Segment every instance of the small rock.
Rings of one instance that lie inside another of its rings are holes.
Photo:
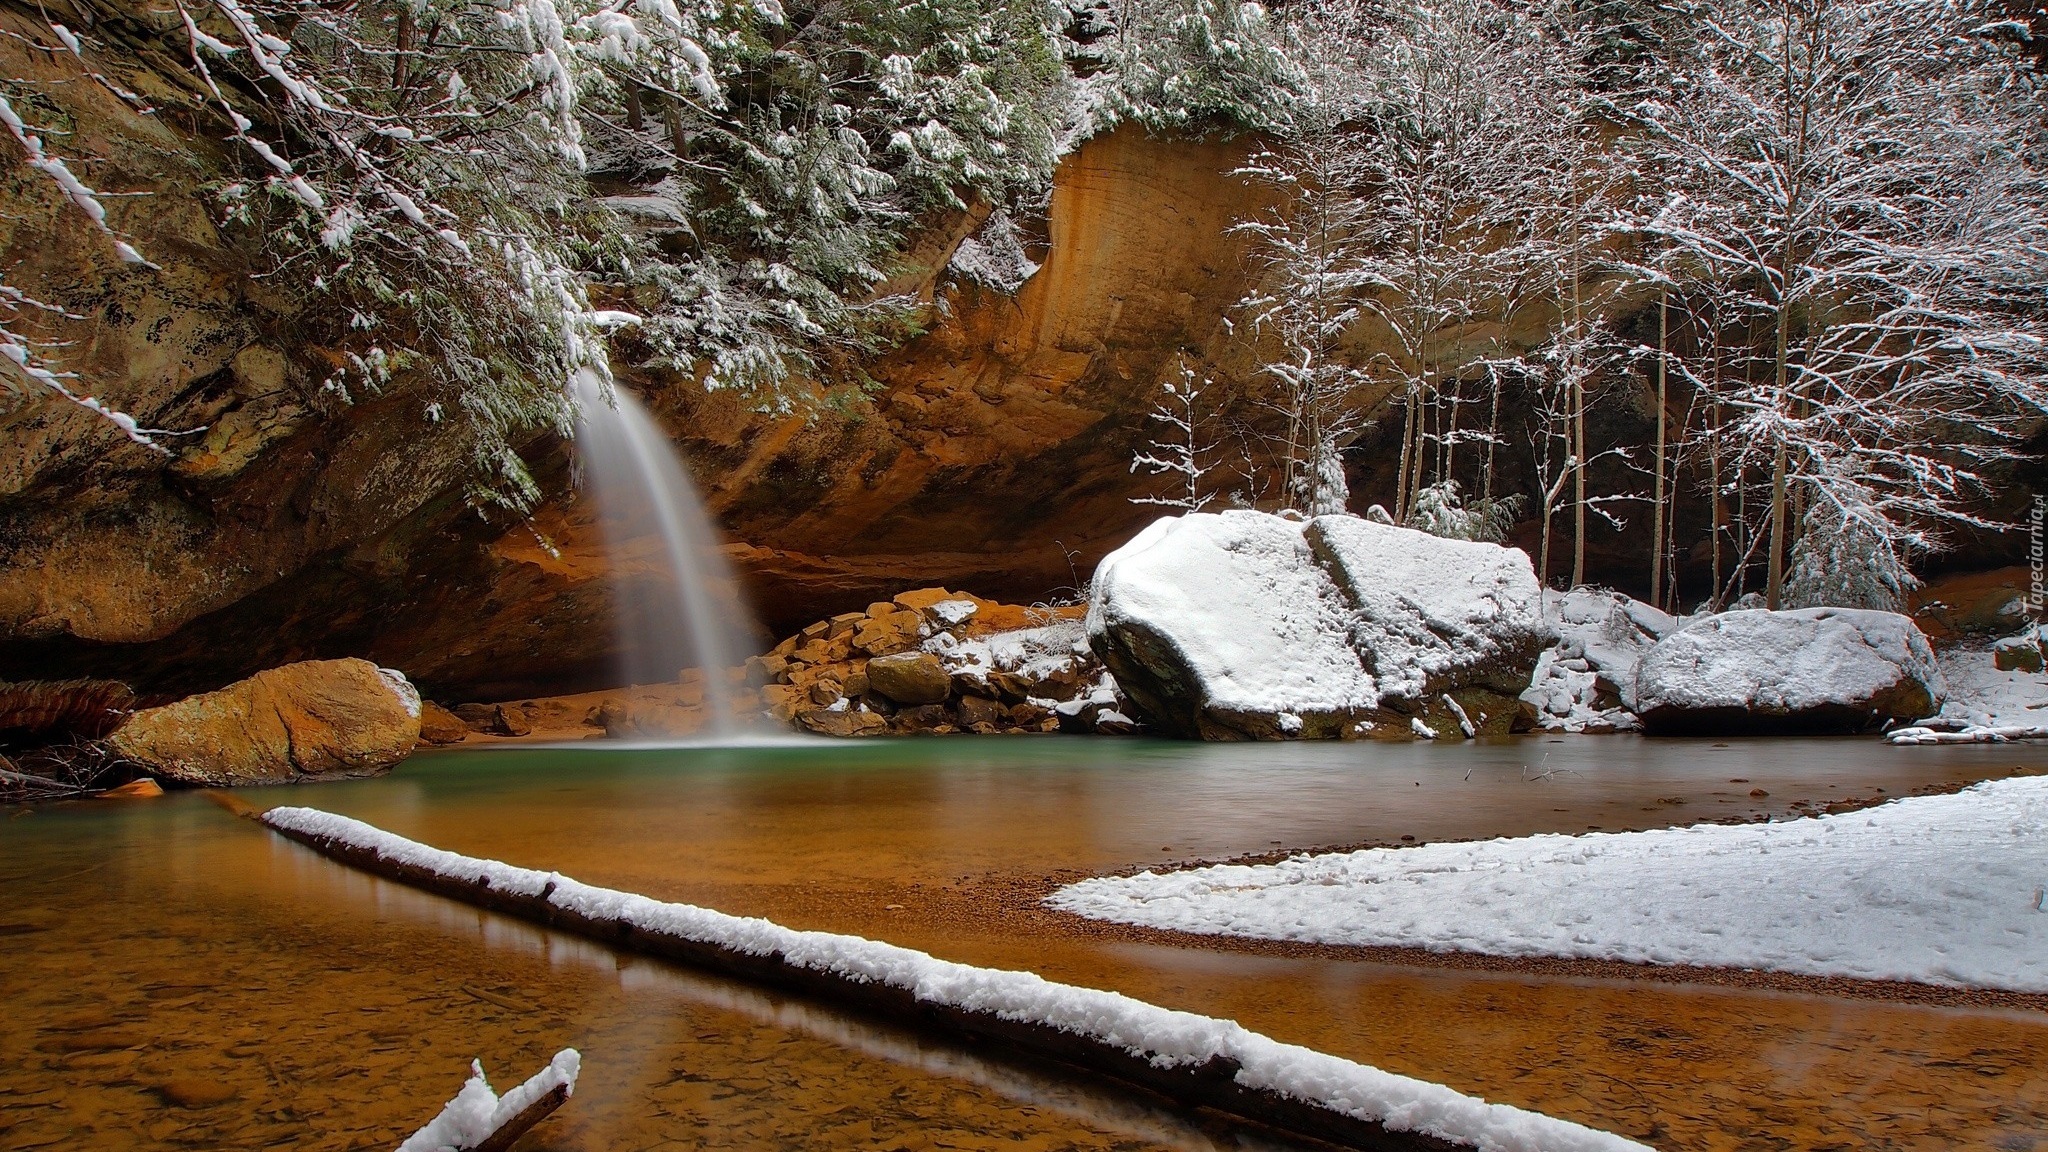
[[[894,604],[901,609],[920,614],[940,603],[955,599],[955,594],[943,588],[926,588],[906,592],[896,595],[893,599]]]
[[[1103,710],[1096,715],[1094,723],[1094,731],[1099,734],[1108,735],[1129,735],[1137,732],[1137,725],[1130,717],[1113,710]]]
[[[1761,798],[1768,797],[1769,793],[1765,790],[1761,788],[1754,788],[1749,791],[1748,795],[1753,798]]]
[[[772,654],[752,657],[745,662],[745,681],[749,686],[756,687],[787,681],[789,661],[785,656]]]
[[[429,744],[444,745],[459,743],[470,734],[471,729],[460,717],[438,704],[424,700],[421,707],[421,739]]]
[[[1004,708],[998,701],[984,697],[968,695],[961,697],[957,703],[956,710],[960,727],[974,730],[979,726],[988,726],[992,730],[994,725],[1004,718]]]
[[[1998,640],[1992,650],[1994,665],[1997,670],[2036,673],[2043,671],[2045,663],[2040,643],[2030,632]]]
[[[846,676],[843,682],[843,690],[845,695],[852,698],[858,698],[870,694],[870,685],[867,673],[863,670],[851,672]]]
[[[843,694],[840,683],[832,679],[820,679],[809,686],[808,697],[812,702],[822,707],[830,706],[842,698]]]
[[[835,710],[819,708],[798,712],[795,717],[796,723],[804,729],[818,734],[836,737],[856,737],[882,734],[888,729],[888,722],[874,713],[849,709]]]
[[[165,790],[154,780],[145,778],[132,781],[99,793],[99,797],[105,799],[145,798],[162,796]]]
[[[941,704],[934,703],[903,708],[897,712],[892,722],[895,727],[904,731],[930,731],[953,730],[951,711]]]
[[[877,692],[902,705],[935,705],[943,703],[951,693],[951,677],[937,657],[927,653],[906,652],[875,657],[867,664],[867,676],[871,690]]]
[[[1011,723],[1020,727],[1033,727],[1053,717],[1052,711],[1044,706],[1026,702],[1013,705],[1008,709],[1007,716]]]
[[[495,709],[490,730],[493,734],[510,737],[523,737],[531,734],[532,728],[531,722],[525,711],[515,705],[501,705]]]
[[[908,611],[892,611],[880,616],[871,617],[852,634],[852,646],[872,656],[886,656],[906,652],[916,647],[923,627],[923,618],[919,613]]]
[[[190,1109],[213,1107],[235,1099],[236,1093],[233,1088],[215,1081],[192,1078],[175,1078],[156,1085],[154,1090],[167,1104]]]

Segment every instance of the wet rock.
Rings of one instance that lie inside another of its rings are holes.
[[[1008,708],[1006,716],[1010,724],[1020,728],[1036,728],[1041,724],[1054,718],[1052,710],[1041,705],[1026,702],[1012,705]]]
[[[439,704],[423,700],[421,708],[421,739],[428,744],[447,745],[461,743],[470,733],[472,728],[459,717]]]
[[[888,731],[889,723],[882,716],[863,710],[814,708],[796,713],[795,722],[805,730],[822,735],[838,737],[854,737],[878,735]]]
[[[891,720],[892,727],[902,731],[927,731],[954,730],[952,711],[941,704],[934,703],[901,708]]]
[[[973,729],[978,725],[987,725],[991,727],[1006,717],[1003,705],[996,700],[970,695],[961,697],[955,706],[959,725],[963,728]]]
[[[1096,733],[1106,735],[1134,735],[1138,729],[1137,723],[1131,718],[1115,710],[1104,710],[1095,715],[1093,729]]]
[[[950,695],[952,684],[951,677],[937,657],[928,653],[904,653],[878,656],[869,661],[866,668],[870,688],[901,705],[934,705],[943,703]]]
[[[157,777],[189,784],[227,786],[380,774],[407,757],[420,737],[420,697],[403,675],[359,659],[305,662],[271,669],[217,691],[136,713],[108,739],[111,750]]]
[[[231,1087],[218,1081],[181,1077],[163,1081],[154,1087],[155,1092],[168,1105],[191,1109],[214,1107],[235,1099],[236,1091]]]
[[[532,734],[532,722],[525,710],[515,705],[502,704],[494,707],[488,729],[491,734],[508,737],[522,737]]]
[[[137,780],[109,789],[98,794],[99,798],[107,799],[152,798],[162,796],[164,792],[161,786],[154,780],[145,778]]]
[[[1643,657],[1637,676],[1636,697],[1643,726],[1654,734],[1815,734],[1877,731],[1894,722],[1933,714],[1945,698],[1946,686],[1927,641],[1908,616],[1880,611],[1822,608],[1789,611],[1743,610],[1706,617],[1664,638]]]

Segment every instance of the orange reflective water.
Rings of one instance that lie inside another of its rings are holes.
[[[1894,749],[1864,740],[1714,744],[1598,738],[1445,748],[1369,745],[1206,747],[1099,739],[955,739],[744,750],[586,748],[495,750],[421,757],[388,780],[243,795],[260,803],[315,803],[439,845],[646,893],[911,945],[953,959],[1015,967],[1241,1021],[1268,1033],[1676,1148],[2048,1148],[2048,1016],[1644,981],[1603,981],[1256,955],[1100,938],[1029,903],[1046,876],[1314,845],[1637,827],[1908,792],[2038,766],[2041,755],[2011,748]],[[531,1070],[561,1043],[585,1049],[591,1086],[531,1147],[1190,1147],[1243,1136],[1200,1130],[1162,1110],[999,1064],[977,1063],[885,1030],[574,942],[344,872],[184,796],[166,801],[42,811],[0,827],[0,873],[10,881],[0,1052],[27,1054],[0,1071],[0,1147],[379,1146],[457,1085],[464,1060],[480,1053],[504,1079]]]

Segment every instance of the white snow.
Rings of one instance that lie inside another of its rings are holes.
[[[1526,553],[1491,543],[1446,539],[1412,529],[1380,524],[1347,514],[1314,518],[1308,532],[1318,546],[1318,556],[1357,608],[1352,640],[1375,676],[1381,698],[1418,699],[1426,690],[1428,680],[1493,659],[1503,651],[1549,633],[1541,609],[1542,591]]]
[[[402,1143],[395,1152],[464,1152],[477,1146],[541,1097],[561,1086],[572,1096],[580,1070],[580,1054],[573,1048],[559,1051],[545,1068],[501,1097],[491,1089],[480,1062],[472,1061],[472,1076],[434,1119]]]
[[[1274,1040],[1230,1021],[1159,1007],[1120,994],[1050,982],[1032,973],[981,968],[940,960],[922,952],[852,936],[794,930],[770,922],[583,884],[567,877],[435,849],[346,817],[302,807],[280,807],[260,817],[274,828],[331,839],[374,851],[384,858],[452,879],[530,897],[592,919],[624,921],[644,930],[679,937],[864,982],[873,981],[912,992],[919,1000],[1051,1027],[1131,1052],[1162,1068],[1199,1065],[1220,1057],[1237,1062],[1236,1082],[1248,1088],[1276,1091],[1352,1117],[1380,1122],[1391,1130],[1424,1133],[1490,1152],[1561,1152],[1639,1150],[1645,1146],[1566,1121],[1470,1097],[1445,1087]]]
[[[985,689],[989,672],[1006,671],[1034,683],[1082,668],[1095,662],[1081,621],[1061,618],[1041,626],[995,633],[966,641],[942,630],[923,644],[923,650],[938,656],[950,674],[961,675]],[[932,607],[932,613],[951,628],[971,617],[975,605],[970,601],[945,601]],[[942,612],[950,605],[965,605],[969,611],[962,615],[957,608]]]
[[[376,672],[398,699],[410,717],[417,719],[421,714],[421,698],[417,689],[401,671],[394,669],[379,667]]]
[[[1387,945],[1510,956],[1544,956],[1727,967],[2038,992],[2048,991],[2048,915],[2037,909],[2048,878],[2048,776],[1985,782],[1956,795],[1901,799],[1873,809],[1758,825],[1705,825],[1645,832],[1539,836],[1299,857],[1270,866],[1228,866],[1084,881],[1054,893],[1050,906],[1090,917],[1188,932],[1349,945]]]
[[[1909,618],[1890,612],[1834,608],[1789,611],[1745,610],[1706,616],[1665,638],[1645,655],[1638,670],[1636,693],[1639,713],[1663,706],[1698,709],[1732,707],[1794,712],[1830,705],[1856,705],[1896,683],[1904,673],[1926,685],[1937,703],[1945,696],[1945,684],[1928,642]]]
[[[1207,707],[1252,713],[1334,712],[1375,707],[1380,700],[1375,681],[1349,642],[1355,616],[1341,589],[1314,560],[1304,536],[1304,524],[1257,512],[1237,510],[1161,518],[1100,562],[1094,576],[1087,626],[1090,635],[1104,634],[1113,626],[1135,625],[1150,630],[1175,647],[1202,688]]]
[[[1578,732],[1603,725],[1622,730],[1638,727],[1632,711],[1637,668],[1642,657],[1658,640],[1680,627],[1679,622],[1657,609],[1620,593],[1596,588],[1581,588],[1546,598],[1546,614],[1559,640],[1543,654],[1522,699],[1536,707],[1539,727],[1554,731]],[[1602,683],[1612,688],[1620,706],[1598,706]]]
[[[1024,249],[1021,235],[1007,211],[994,211],[977,233],[959,244],[948,265],[950,271],[965,279],[972,280],[1007,294],[1015,294],[1039,270],[1040,265],[1030,260]]]
[[[1972,648],[1941,653],[1937,659],[1948,688],[1948,698],[1936,716],[1887,734],[1888,741],[1899,744],[1996,743],[2018,740],[2048,739],[2048,672],[1998,671],[1991,650]]]

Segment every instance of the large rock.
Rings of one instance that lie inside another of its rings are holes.
[[[1537,656],[1552,636],[1540,613],[1538,586],[1526,555],[1500,546],[1448,540],[1347,516],[1322,517],[1305,524],[1253,511],[1161,519],[1101,563],[1095,575],[1087,624],[1090,643],[1151,726],[1164,734],[1211,739],[1327,738],[1374,733],[1447,735],[1506,732]]]
[[[866,673],[870,689],[897,704],[910,706],[945,703],[951,692],[951,676],[936,655],[919,652],[875,657],[867,662]]]
[[[221,689],[136,713],[109,738],[110,749],[160,778],[193,785],[230,786],[373,775],[387,771],[411,752],[420,735],[421,698],[402,674],[359,659],[302,662],[271,669]]]
[[[1846,733],[1877,731],[1894,722],[1934,714],[1946,695],[1946,686],[1927,640],[1908,617],[1890,612],[1829,608],[1790,611],[1744,610],[1707,617],[1664,638],[1644,656],[1636,674],[1636,705],[1644,727],[1652,733],[1716,735]]]

